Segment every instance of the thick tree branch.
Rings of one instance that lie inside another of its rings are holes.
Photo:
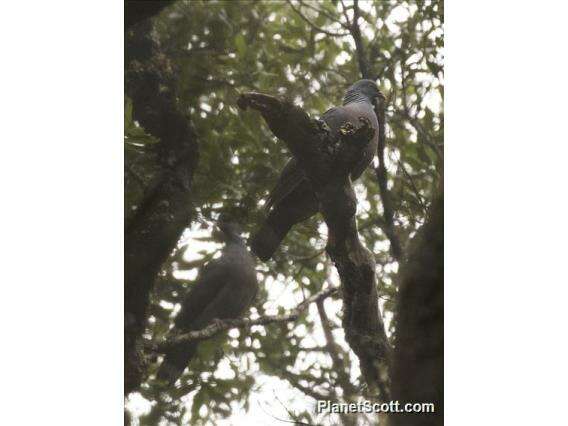
[[[125,30],[129,29],[132,26],[159,13],[167,6],[174,2],[171,0],[150,0],[152,1],[144,0],[125,0]]]
[[[328,229],[327,251],[339,272],[343,298],[343,325],[348,343],[359,358],[362,372],[371,395],[385,397],[389,391],[382,386],[390,360],[390,349],[379,310],[374,255],[360,243],[355,215],[357,202],[350,178],[350,171],[354,163],[360,158],[361,152],[375,132],[366,119],[360,118],[360,123],[346,123],[341,130],[342,135],[339,141],[332,139],[322,122],[312,119],[300,108],[271,96],[257,93],[246,93],[239,98],[238,105],[245,110],[248,106],[261,112],[272,132],[285,143],[304,170],[314,189]]]
[[[200,330],[192,331],[168,338],[165,342],[154,345],[149,345],[156,351],[163,352],[174,346],[194,340],[201,340],[210,338],[224,331],[235,328],[249,328],[256,325],[266,325],[274,323],[296,321],[300,315],[311,303],[315,303],[328,297],[337,292],[338,287],[330,287],[315,294],[298,305],[293,310],[286,314],[278,315],[268,315],[253,319],[249,318],[226,320],[217,320]]]

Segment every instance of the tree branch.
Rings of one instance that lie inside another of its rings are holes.
[[[270,315],[264,316],[254,319],[249,318],[235,319],[217,320],[200,330],[187,332],[172,337],[161,343],[147,345],[156,352],[163,352],[174,346],[194,340],[201,340],[213,337],[221,332],[234,328],[248,328],[257,325],[266,325],[274,323],[294,321],[298,319],[299,315],[312,303],[325,299],[335,293],[339,289],[336,287],[330,287],[315,294],[298,305],[293,310],[286,314],[278,315]]]
[[[415,183],[413,178],[410,174],[406,169],[405,165],[399,160],[401,159],[397,159],[397,164],[398,162],[399,166],[407,178],[409,180],[411,189],[412,189],[416,196],[418,202],[424,214],[427,214],[427,208],[421,195]]]
[[[312,387],[303,385],[300,382],[301,379],[296,374],[292,373],[287,370],[281,365],[277,365],[267,360],[264,361],[268,363],[272,366],[271,367],[278,371],[277,376],[282,379],[284,379],[290,383],[290,385],[297,389],[306,395],[311,397],[316,400],[322,400],[329,399],[330,395],[326,395],[316,391]]]
[[[431,148],[436,155],[439,161],[441,161],[443,157],[443,153],[441,148],[434,142],[432,137],[428,131],[423,127],[419,120],[410,113],[408,107],[404,107],[404,112],[394,111],[394,115],[399,117],[404,120],[405,118],[408,122],[417,132],[422,138],[422,142],[426,145]]]
[[[321,121],[313,120],[300,108],[288,102],[261,93],[247,93],[240,96],[238,104],[242,109],[253,108],[261,113],[273,133],[286,144],[310,180],[328,228],[328,240],[326,248],[339,273],[343,298],[343,325],[347,341],[360,360],[361,370],[371,395],[385,397],[387,389],[381,389],[384,377],[390,363],[390,348],[379,309],[374,255],[364,247],[359,239],[355,214],[357,203],[349,172],[374,134],[374,130],[364,118],[359,118],[358,128],[349,122],[342,126],[340,141],[333,140]]]
[[[349,32],[339,33],[326,30],[316,25],[307,18],[299,9],[295,7],[291,0],[286,0],[286,1],[289,5],[296,13],[299,17],[303,20],[312,28],[317,31],[333,37],[341,37],[349,35]]]
[[[345,394],[345,398],[348,399],[356,393],[356,389],[351,382],[349,376],[346,371],[346,367],[344,362],[339,356],[339,349],[337,344],[334,339],[330,325],[330,321],[324,307],[323,301],[318,301],[316,305],[324,333],[327,345],[327,350],[332,360],[333,368],[337,374]]]
[[[394,210],[387,183],[387,172],[385,162],[386,134],[385,127],[385,99],[381,98],[375,107],[378,118],[379,126],[379,134],[377,150],[378,161],[379,163],[375,170],[376,175],[379,188],[379,193],[383,207],[383,220],[380,225],[390,242],[390,251],[393,257],[399,262],[402,256],[402,249],[400,241],[396,233],[394,223]]]
[[[309,3],[299,0],[300,5],[304,7],[305,7],[325,16],[333,22],[341,25],[343,28],[348,29],[347,25],[341,22],[338,18],[334,16],[330,13],[322,9],[315,7]]]
[[[346,20],[346,23],[347,27],[351,27],[352,25],[347,13],[347,8],[343,0],[340,0],[340,3],[342,7],[342,12]]]
[[[390,241],[390,250],[393,257],[399,262],[402,255],[402,249],[400,241],[395,231],[394,220],[394,210],[387,183],[387,173],[385,163],[386,132],[385,129],[385,99],[381,98],[375,108],[379,123],[379,137],[377,153],[379,164],[375,171],[379,188],[379,193],[383,207],[383,220],[379,225]],[[359,68],[362,78],[375,79],[375,75],[372,75],[361,32],[359,25],[360,12],[358,0],[354,0],[353,7],[353,22],[348,27],[355,44],[355,51]]]
[[[356,48],[356,54],[360,71],[362,78],[367,79],[372,79],[376,78],[372,74],[365,51],[365,47],[363,41],[359,25],[360,11],[358,4],[358,0],[354,0],[353,7],[353,11],[354,15],[352,24],[350,26],[350,32],[354,41]]]

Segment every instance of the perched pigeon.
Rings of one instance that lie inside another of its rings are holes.
[[[318,203],[307,177],[294,157],[285,166],[275,187],[270,193],[266,208],[269,213],[265,222],[259,231],[252,237],[251,244],[252,251],[262,260],[270,259],[292,226],[307,219],[318,212]],[[378,139],[378,121],[374,108],[374,103],[376,99],[383,96],[372,80],[363,79],[358,81],[348,88],[343,99],[343,105],[332,108],[325,112],[321,118],[330,129],[332,138],[338,138],[340,129],[347,121],[358,128],[360,116],[368,119],[375,131],[374,136],[363,151],[360,161],[351,169],[351,176],[353,180],[357,179],[369,165],[373,158],[377,149]]]
[[[196,282],[186,296],[179,313],[175,319],[174,333],[200,330],[216,319],[231,319],[238,318],[249,308],[255,297],[258,289],[258,285],[253,258],[248,252],[237,225],[230,223],[219,223],[218,227],[221,232],[217,234],[226,244],[222,252],[222,256],[207,263],[201,271]],[[167,352],[157,375],[158,379],[171,385],[176,381],[197,351],[198,342],[191,342],[174,347]]]

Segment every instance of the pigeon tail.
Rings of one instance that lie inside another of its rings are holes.
[[[304,180],[280,202],[274,205],[261,229],[251,238],[251,251],[263,261],[270,259],[282,241],[293,226],[309,218],[318,212],[318,202],[312,190],[308,180]]]
[[[166,354],[157,374],[157,379],[162,382],[165,382],[169,386],[173,385],[182,374],[186,367],[197,351],[197,343],[191,343],[174,348]]]
[[[297,160],[292,159],[286,165],[276,185],[270,193],[265,206],[265,211],[269,213],[272,208],[287,197],[301,185],[307,182],[305,174],[302,168],[297,164]]]
[[[251,243],[251,251],[263,261],[265,261],[271,258],[292,226],[292,223],[273,223],[273,221],[267,220],[265,224],[261,228],[252,238]]]

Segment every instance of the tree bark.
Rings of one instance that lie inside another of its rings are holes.
[[[124,6],[125,8],[125,30],[129,29],[132,26],[159,13],[167,6],[174,2],[171,0],[125,0]]]
[[[147,308],[150,294],[156,277],[165,261],[171,253],[184,229],[190,225],[194,210],[191,203],[191,185],[198,158],[197,138],[189,121],[178,105],[174,91],[175,79],[171,64],[161,51],[158,43],[151,35],[151,25],[146,21],[127,33],[126,82],[126,92],[132,100],[134,117],[146,131],[159,139],[158,152],[163,171],[156,186],[149,192],[137,208],[136,213],[126,226],[125,239],[125,395],[135,390],[141,382],[144,370],[141,353],[140,338],[145,326]]]
[[[392,397],[403,404],[409,402],[435,403],[435,414],[391,414],[391,422],[392,426],[438,426],[443,424],[443,273],[444,233],[443,192],[433,199],[427,220],[410,244],[407,257],[401,266],[396,321],[397,321],[392,382]]]

